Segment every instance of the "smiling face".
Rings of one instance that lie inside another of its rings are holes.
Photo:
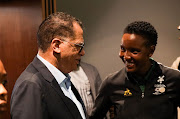
[[[61,54],[60,52],[61,57],[60,61],[59,61],[61,66],[59,66],[61,71],[64,73],[68,73],[74,70],[76,70],[78,65],[79,65],[81,58],[81,56],[85,55],[85,52],[83,48],[81,51],[82,52],[79,52],[81,47],[77,45],[74,44],[77,44],[82,45],[84,42],[83,35],[83,31],[81,27],[75,22],[73,23],[73,27],[75,34],[73,40],[71,39],[66,39],[65,41],[61,40],[60,48]]]
[[[140,76],[144,76],[146,72],[147,72],[151,65],[151,63],[149,59],[153,54],[155,47],[156,46],[147,46],[146,43],[146,39],[145,39],[141,36],[140,35],[132,34],[125,33],[122,38],[122,42],[120,51],[119,55],[122,60],[125,64],[126,70],[128,72],[135,73],[135,74]]]

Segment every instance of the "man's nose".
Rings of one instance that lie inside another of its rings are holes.
[[[84,47],[79,54],[82,56],[86,55],[85,54],[85,52]]]
[[[7,91],[3,84],[0,84],[0,99],[3,100],[7,101]]]

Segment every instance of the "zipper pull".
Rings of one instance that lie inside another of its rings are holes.
[[[144,98],[144,96],[145,86],[143,85],[138,86],[140,87],[142,93],[141,97]]]
[[[144,92],[142,92],[142,96],[140,97],[144,98]]]

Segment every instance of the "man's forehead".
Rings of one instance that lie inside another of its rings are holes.
[[[76,22],[73,22],[73,28],[75,36],[74,36],[77,42],[80,43],[84,43],[83,34],[83,30],[80,25]]]

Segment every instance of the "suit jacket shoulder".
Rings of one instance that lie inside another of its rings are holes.
[[[17,80],[12,93],[11,100],[11,115],[12,119],[55,119],[59,118],[74,119],[82,119],[82,118],[76,106],[72,101],[72,100],[65,96],[56,80],[46,67],[40,60],[35,57],[32,63],[29,64],[29,65]]]

